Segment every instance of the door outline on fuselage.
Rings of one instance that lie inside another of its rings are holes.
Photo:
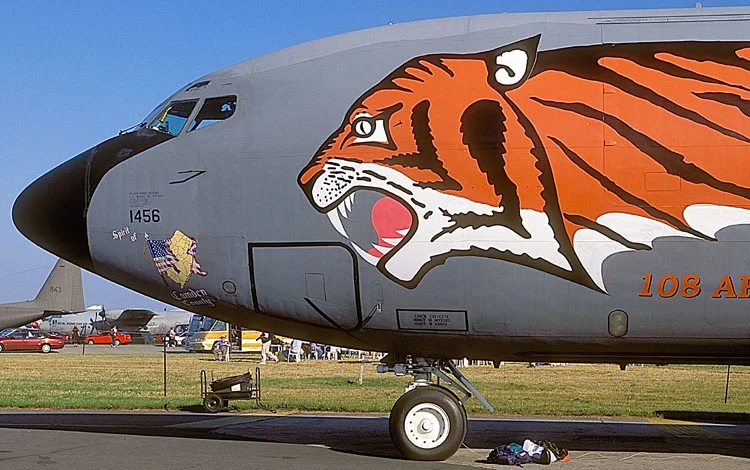
[[[353,249],[346,244],[341,242],[258,242],[254,243],[248,243],[248,263],[250,283],[250,288],[254,307],[256,312],[265,315],[306,324],[311,324],[302,320],[294,319],[269,312],[263,311],[259,303],[258,297],[254,257],[254,249],[259,248],[305,248],[328,247],[342,248],[351,256],[353,290],[356,314],[356,323],[353,327],[345,328],[339,325],[318,308],[311,299],[305,298],[305,301],[325,320],[331,324],[330,328],[337,329],[343,331],[355,331],[361,329],[364,325],[362,313],[358,263],[358,259],[356,254]],[[326,328],[326,326],[318,324],[314,324],[314,326]]]

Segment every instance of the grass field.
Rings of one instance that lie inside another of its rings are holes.
[[[506,363],[497,370],[489,366],[474,366],[462,369],[465,374],[496,409],[496,415],[631,416],[654,416],[657,411],[750,412],[750,367],[732,367],[728,405],[723,403],[727,367],[701,366],[631,366],[624,372],[614,365],[575,365],[529,368],[519,363]],[[82,409],[165,409],[177,409],[200,404],[199,389],[199,370],[214,371],[216,378],[242,373],[255,368],[258,357],[235,355],[231,363],[214,362],[206,355],[173,354],[168,356],[167,398],[163,396],[163,359],[161,355],[111,355],[15,354],[3,353],[0,357],[0,408]],[[278,410],[388,412],[408,384],[409,378],[376,373],[374,364],[364,364],[364,384],[358,384],[361,363],[354,361],[306,361],[301,363],[283,363],[262,365],[264,402]],[[487,414],[477,400],[467,402],[468,412],[475,414]],[[254,401],[234,401],[232,405],[242,409],[253,408]]]

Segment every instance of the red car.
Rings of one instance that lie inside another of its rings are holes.
[[[90,334],[85,337],[84,342],[91,345],[96,344],[112,344],[112,339],[111,332],[107,331],[103,331],[96,334]],[[118,332],[116,336],[115,343],[114,341],[115,346],[122,344],[123,345],[130,344],[132,340],[131,335],[127,333],[122,333]]]
[[[6,336],[0,338],[0,352],[7,351],[16,351],[29,350],[40,351],[44,353],[48,353],[53,349],[60,349],[64,347],[64,341],[57,338],[51,337],[41,330],[31,329],[19,329]]]
[[[70,343],[71,339],[70,335],[67,334],[54,331],[50,331],[46,333],[51,337],[56,338],[61,340],[66,344]]]

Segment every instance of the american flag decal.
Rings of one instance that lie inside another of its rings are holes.
[[[170,243],[170,239],[164,240],[147,240],[147,243],[149,254],[160,274],[163,275],[171,268],[178,272],[180,272],[177,266],[178,259],[171,250]],[[196,264],[194,257],[193,259],[194,264]]]
[[[204,271],[203,271],[199,263],[196,258],[197,244],[197,238],[190,237],[191,241],[191,245],[187,253],[189,255],[192,257],[191,271],[193,274],[197,274],[201,276],[205,276],[208,274]]]

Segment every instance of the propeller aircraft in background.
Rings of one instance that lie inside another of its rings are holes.
[[[0,330],[7,328],[19,327],[50,316],[80,312],[84,311],[84,304],[81,271],[79,267],[60,258],[56,263],[34,300],[0,304]]]

